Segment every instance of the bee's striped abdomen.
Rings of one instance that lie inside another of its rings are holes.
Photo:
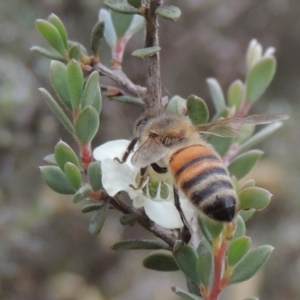
[[[214,153],[214,151],[207,146],[198,144],[185,147],[178,150],[170,157],[170,169],[174,177],[177,184],[187,197],[193,204],[207,215],[215,220],[228,222],[232,220],[236,211],[236,194],[234,190],[230,179],[222,163]]]

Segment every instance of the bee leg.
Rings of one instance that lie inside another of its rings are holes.
[[[138,140],[137,136],[136,138],[133,139],[129,144],[124,154],[123,155],[122,159],[120,159],[117,157],[114,158],[114,160],[118,161],[120,163],[124,163],[128,158],[129,154],[133,151],[134,147]]]
[[[151,166],[156,173],[162,174],[167,173],[168,169],[165,167],[161,167],[157,164],[156,163],[152,163]]]
[[[140,171],[140,179],[138,185],[136,187],[130,184],[129,186],[133,188],[135,190],[141,189],[143,184],[145,180],[145,175],[148,167],[143,167],[145,168],[141,168]]]
[[[182,221],[184,225],[184,226],[181,233],[182,235],[182,239],[185,244],[186,244],[190,241],[191,237],[191,234],[188,223],[182,210],[181,207],[179,199],[179,196],[176,188],[174,187],[173,186],[174,196],[174,202],[175,206],[177,209],[180,215]]]

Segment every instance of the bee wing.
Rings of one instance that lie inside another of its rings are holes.
[[[152,139],[149,138],[137,149],[132,157],[131,162],[134,166],[141,168],[151,164],[158,161],[166,155],[169,149]]]
[[[259,115],[252,115],[244,117],[236,117],[228,118],[210,122],[209,123],[201,124],[196,126],[196,130],[201,133],[208,133],[223,137],[236,137],[239,133],[239,129],[242,125],[246,124],[251,125],[266,124],[274,122],[279,121],[285,120],[289,118],[287,115],[277,114],[263,114]]]

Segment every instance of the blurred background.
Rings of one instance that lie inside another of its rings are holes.
[[[159,273],[142,268],[142,259],[150,253],[143,251],[115,252],[109,248],[113,243],[130,238],[152,238],[144,229],[122,227],[118,220],[121,215],[117,212],[110,213],[100,236],[91,236],[88,231],[90,216],[81,213],[81,203],[74,205],[71,198],[59,195],[49,189],[42,181],[38,166],[43,164],[43,157],[53,152],[53,148],[60,138],[75,147],[74,142],[54,117],[36,88],[44,87],[53,93],[49,77],[49,60],[29,50],[33,45],[47,46],[35,29],[34,23],[37,18],[47,18],[52,11],[64,22],[70,39],[77,41],[89,48],[89,35],[98,17],[98,11],[103,5],[101,0],[13,0],[0,2],[0,299],[49,300],[59,299],[110,300],[175,300],[179,298],[170,291],[171,286],[185,287],[185,280],[180,273]],[[199,0],[173,1],[164,1],[179,6],[183,16],[175,23],[160,19],[160,32],[163,93],[169,96],[177,94],[185,97],[194,93],[211,103],[206,82],[207,77],[217,77],[225,92],[231,82],[237,78],[244,79],[245,69],[245,53],[250,39],[255,38],[265,47],[275,46],[278,63],[276,76],[270,87],[253,109],[251,113],[286,113],[291,117],[279,131],[260,146],[266,153],[249,177],[256,179],[257,185],[268,189],[274,196],[270,206],[262,212],[257,212],[248,224],[248,235],[252,238],[254,245],[271,244],[276,248],[262,270],[251,281],[232,286],[221,298],[235,300],[248,296],[258,296],[264,300],[300,299],[300,187],[299,183],[300,167],[300,133],[298,120],[300,116],[300,6],[298,0],[246,0]],[[110,139],[132,138],[132,125],[141,112],[139,107],[112,102],[105,99],[101,116],[101,129],[94,142],[94,147]],[[141,85],[145,82],[143,62],[130,56],[133,50],[142,47],[144,33],[140,32],[129,44],[124,64],[124,70],[133,81]],[[109,48],[102,45],[102,58],[106,65],[110,63]]]

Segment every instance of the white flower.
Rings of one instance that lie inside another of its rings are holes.
[[[179,228],[183,226],[179,213],[174,204],[174,198],[173,189],[171,185],[165,182],[163,184],[168,188],[168,195],[166,199],[163,199],[161,194],[162,188],[162,183],[158,184],[157,192],[155,197],[151,199],[148,182],[152,180],[149,177],[144,184],[145,189],[140,189],[136,190],[131,186],[137,186],[137,178],[140,170],[131,164],[131,160],[132,154],[130,154],[126,162],[121,164],[113,158],[117,157],[121,159],[130,141],[126,140],[114,140],[106,143],[98,147],[92,152],[95,159],[101,161],[102,175],[102,183],[107,193],[111,196],[113,196],[121,191],[126,191],[131,199],[133,200],[133,206],[137,208],[144,207],[145,212],[150,219],[159,225],[168,229]],[[194,210],[189,200],[188,200],[180,193],[180,199],[181,207],[187,220],[190,221],[194,214]],[[142,191],[146,189],[146,192]]]

